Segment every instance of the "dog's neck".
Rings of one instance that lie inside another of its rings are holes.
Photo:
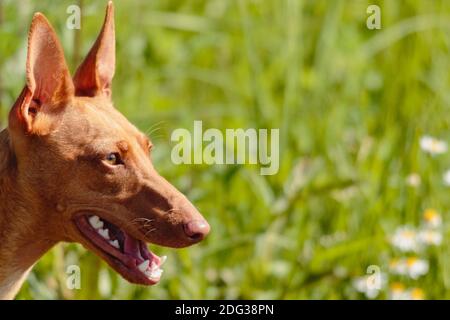
[[[4,130],[0,132],[0,262],[0,299],[10,299],[14,298],[32,267],[42,255],[54,245],[53,241],[47,239],[41,228],[42,222],[38,213],[39,210],[33,202],[28,200],[28,198],[20,184],[14,154],[10,145],[10,140],[8,130]]]

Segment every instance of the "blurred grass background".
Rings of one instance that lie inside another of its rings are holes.
[[[168,255],[164,276],[158,286],[146,288],[128,284],[92,254],[75,244],[60,244],[43,257],[33,270],[19,295],[18,299],[156,299],[179,298],[320,299],[365,298],[351,286],[354,278],[365,274],[368,265],[379,265],[386,274],[389,259],[398,254],[387,239],[399,225],[419,225],[424,209],[433,207],[443,215],[444,239],[442,244],[423,253],[430,262],[429,273],[417,280],[403,278],[395,280],[422,288],[427,298],[450,298],[450,263],[448,211],[450,207],[449,188],[442,183],[442,173],[449,164],[449,154],[433,157],[428,156],[419,149],[419,137],[427,133],[448,140],[450,119],[450,2],[421,0],[390,1],[288,0],[240,0],[142,1],[115,1],[116,14],[117,64],[113,95],[116,107],[143,131],[158,128],[150,135],[155,144],[154,161],[156,168],[190,198],[210,222],[213,231],[207,240],[195,247],[180,250],[152,247],[157,253]],[[40,10],[50,19],[62,41],[72,72],[91,46],[101,27],[106,1],[24,1],[1,0],[0,5],[0,126],[6,126],[6,116],[24,84],[27,33],[32,14]],[[256,166],[173,165],[169,160],[171,148],[170,134],[174,128],[192,128],[194,120],[203,120],[203,128],[281,128],[280,172],[273,176],[260,176]],[[82,9],[81,31],[70,30],[65,27],[68,5],[79,4]],[[382,30],[367,30],[367,6],[374,3],[381,6]],[[72,264],[81,266],[81,290],[68,290],[66,286],[66,267]],[[415,189],[406,185],[405,179],[412,171],[420,174],[423,183]],[[387,288],[378,297],[387,298]]]

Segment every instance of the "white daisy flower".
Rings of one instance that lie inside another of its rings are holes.
[[[408,226],[402,226],[397,229],[394,234],[391,238],[392,245],[402,251],[406,252],[413,251],[417,251],[419,247],[416,230],[415,230]]]
[[[418,235],[418,238],[421,243],[425,245],[432,246],[437,246],[441,245],[443,239],[442,235],[439,231],[428,229],[424,229],[426,230],[421,230]]]
[[[428,273],[429,265],[427,260],[420,259],[416,257],[408,257],[410,258],[395,259],[390,262],[389,267],[392,273],[396,274],[401,275],[407,276],[413,279],[418,279],[419,277]]]
[[[372,299],[376,298],[379,294],[382,288],[386,285],[387,281],[387,277],[384,273],[380,273],[376,275],[374,274],[358,277],[353,280],[353,287],[359,292],[364,294],[367,298]]]
[[[408,273],[408,268],[405,259],[401,259],[395,258],[389,262],[389,269],[390,269],[392,273],[399,275],[407,275]]]
[[[418,257],[411,257],[406,259],[406,262],[408,270],[408,275],[413,279],[417,279],[421,276],[427,274],[429,270],[429,264],[427,260],[416,258]]]
[[[433,137],[429,136],[422,136],[420,140],[420,147],[426,152],[432,154],[432,155],[445,153],[447,150],[447,144],[445,141],[439,140]]]
[[[441,216],[436,210],[432,209],[426,209],[423,215],[423,218],[425,223],[427,227],[433,228],[437,228],[441,226],[442,224],[442,218]]]
[[[407,176],[406,181],[407,185],[411,187],[416,187],[420,186],[421,182],[421,176],[416,173],[411,173],[411,174]]]
[[[446,186],[450,186],[450,169],[448,170],[444,173],[443,178],[444,183]]]
[[[390,287],[389,295],[389,299],[394,300],[424,300],[425,298],[425,294],[423,290],[419,288],[415,288],[417,287],[407,289],[402,283],[396,282],[397,283],[393,283]]]
[[[390,300],[406,300],[407,298],[407,292],[404,285],[403,284],[399,282],[396,282],[392,284],[391,283],[389,293],[388,295]]]
[[[425,298],[425,294],[423,290],[419,288],[413,288],[409,290],[408,291],[409,300],[424,300]]]

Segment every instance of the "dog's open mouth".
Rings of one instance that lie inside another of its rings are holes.
[[[102,257],[125,278],[134,283],[145,285],[152,285],[158,283],[163,272],[161,268],[166,259],[165,256],[159,257],[148,249],[145,243],[132,237],[117,226],[95,215],[84,215],[74,220],[82,235],[97,249]]]

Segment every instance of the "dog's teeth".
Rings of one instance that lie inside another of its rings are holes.
[[[110,245],[118,249],[120,249],[120,246],[118,240],[116,239],[117,240],[109,241],[109,243]]]
[[[150,270],[145,270],[144,273],[148,278],[152,278],[151,277],[152,274]]]
[[[99,229],[97,230],[100,235],[104,238],[108,240],[110,239],[109,234],[109,230],[107,229]]]
[[[160,260],[160,267],[166,262],[167,258],[167,256],[162,256]]]
[[[156,279],[160,278],[163,272],[163,270],[161,269],[157,269],[151,272],[151,277],[155,279]]]
[[[149,260],[145,260],[145,261],[141,263],[138,267],[141,272],[145,272],[147,269],[150,263],[150,261]]]
[[[150,280],[159,280],[163,272],[163,270],[158,268],[159,269],[152,270],[147,269],[144,273]]]
[[[89,217],[89,219],[88,219],[91,226],[95,229],[101,229],[104,225],[103,221],[101,221],[101,220],[98,216],[94,215],[94,216]]]
[[[153,271],[158,269],[159,268],[157,264],[154,262],[152,262],[150,266],[150,270]]]
[[[162,269],[158,269],[153,272],[152,273],[152,277],[157,279],[160,278],[163,272],[163,270]]]

